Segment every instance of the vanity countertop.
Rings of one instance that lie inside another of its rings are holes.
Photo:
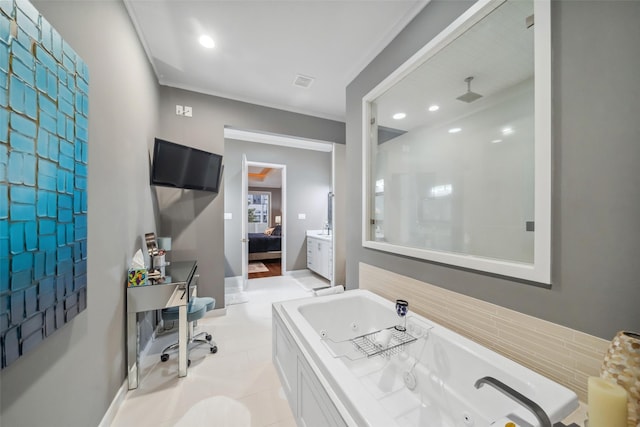
[[[331,241],[333,237],[333,234],[327,234],[327,232],[323,230],[307,230],[306,232],[306,236],[309,237],[315,238],[328,241]]]

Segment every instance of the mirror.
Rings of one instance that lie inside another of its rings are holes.
[[[364,119],[364,184],[363,246],[371,248],[550,285],[550,173],[551,169],[550,34],[550,9],[548,0],[488,0],[478,2],[363,99]]]

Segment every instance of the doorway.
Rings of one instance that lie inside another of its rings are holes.
[[[286,272],[286,247],[284,238],[286,226],[285,220],[286,194],[286,165],[246,161],[246,169],[243,165],[243,203],[245,203],[243,214],[243,221],[245,225],[243,232],[243,240],[246,252],[246,265],[243,265],[243,277],[245,281],[250,279],[279,276]]]
[[[254,286],[248,276],[248,216],[246,207],[248,198],[248,164],[263,167],[286,165],[287,178],[282,181],[288,184],[282,202],[281,228],[284,235],[281,260],[281,274],[296,279],[314,274],[309,268],[306,243],[309,230],[320,230],[329,219],[327,192],[334,192],[334,208],[331,212],[333,245],[333,283],[344,284],[344,209],[346,195],[339,183],[344,181],[344,167],[345,147],[341,144],[334,144],[324,141],[310,140],[225,127],[225,154],[227,158],[225,188],[225,257],[227,261],[225,268],[225,299],[227,304],[236,303],[236,296],[242,297],[246,290]],[[261,175],[262,169],[254,172]],[[271,215],[275,224],[275,213]],[[256,286],[263,280],[257,279]]]

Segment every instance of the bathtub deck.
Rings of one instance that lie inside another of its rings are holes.
[[[407,316],[407,331],[414,332],[418,339],[390,358],[376,356],[368,358],[358,354],[349,339],[398,324],[393,304],[367,291],[356,290],[337,295],[286,302],[279,307],[280,312],[287,321],[293,335],[315,367],[314,371],[331,389],[330,395],[342,402],[354,417],[372,426],[406,426],[436,425],[440,427],[453,427],[472,424],[477,427],[503,424],[510,421],[525,420],[531,424],[536,420],[530,412],[491,387],[474,388],[474,383],[479,377],[490,376],[497,378],[531,398],[544,408],[553,422],[559,422],[578,407],[577,396],[573,392],[506,358],[418,315]]]

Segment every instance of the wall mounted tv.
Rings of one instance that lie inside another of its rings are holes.
[[[207,191],[218,193],[223,169],[221,155],[216,154],[155,138],[151,179],[151,185]]]

